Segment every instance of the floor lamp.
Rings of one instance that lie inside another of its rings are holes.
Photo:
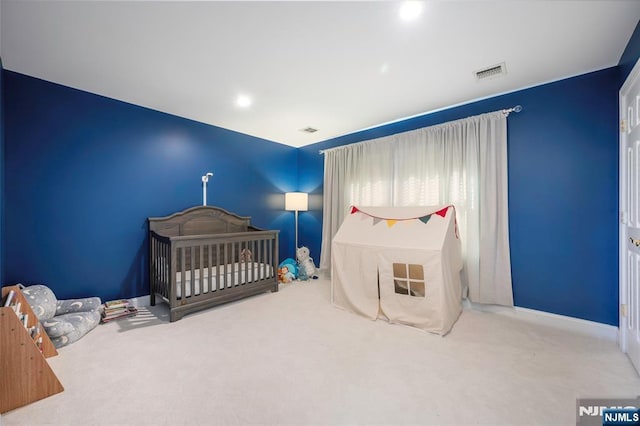
[[[295,245],[297,251],[298,245],[298,211],[308,211],[308,194],[301,192],[289,192],[285,194],[285,211],[295,211]]]

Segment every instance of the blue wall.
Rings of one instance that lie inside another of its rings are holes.
[[[640,56],[640,23],[639,21],[619,61],[619,65],[621,73],[621,80],[620,85],[622,85]]]
[[[461,106],[338,138],[300,149],[299,161],[301,168],[299,179],[301,190],[312,191],[317,197],[322,194],[323,159],[318,150],[397,133],[521,104],[524,109],[520,114],[511,114],[508,120],[508,140],[510,237],[514,299],[517,306],[530,308],[614,325],[618,325],[618,267],[617,263],[618,157],[617,133],[619,69],[615,67],[609,69]],[[321,238],[321,210],[301,214],[301,241],[309,245],[312,251],[319,254]]]
[[[237,214],[252,216],[255,226],[281,230],[282,256],[293,246],[293,215],[283,211],[284,201],[283,192],[294,189],[297,179],[297,152],[294,148],[117,101],[4,70],[4,87],[6,147],[5,160],[6,184],[5,192],[7,228],[4,235],[6,243],[5,283],[48,284],[60,298],[96,295],[106,299],[147,295],[147,217],[165,215],[202,203],[201,176],[208,171],[215,172],[208,185],[208,204],[221,206]]]

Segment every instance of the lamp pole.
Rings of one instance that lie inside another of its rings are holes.
[[[297,251],[298,245],[298,221],[299,211],[308,211],[308,194],[300,192],[290,192],[285,194],[285,210],[290,211],[294,211],[295,223],[295,247]]]
[[[297,252],[298,244],[298,211],[296,208],[295,213],[295,248]]]

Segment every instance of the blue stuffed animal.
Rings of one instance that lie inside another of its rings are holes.
[[[279,281],[282,282],[287,283],[297,279],[298,273],[298,267],[296,261],[290,258],[287,258],[281,262],[278,269],[279,273]]]

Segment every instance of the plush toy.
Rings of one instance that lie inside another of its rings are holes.
[[[240,253],[240,260],[239,258],[240,263],[247,262],[251,262],[253,258],[252,259],[252,254],[251,250],[247,249],[242,249]]]
[[[307,274],[305,269],[301,267],[299,267],[298,270],[298,279],[302,281],[306,281],[310,278],[309,277]]]
[[[299,270],[298,276],[302,280],[307,280],[311,278],[316,279],[318,278],[316,274],[317,270],[314,263],[312,258],[310,257],[310,253],[308,247],[301,247],[296,250],[297,262]]]
[[[290,270],[286,267],[280,267],[278,271],[278,281],[281,283],[289,283],[293,281],[293,275],[288,271]]]
[[[295,261],[291,258],[287,258],[280,263],[279,268],[279,281],[281,282],[288,283],[296,279],[298,274],[298,267]]]

